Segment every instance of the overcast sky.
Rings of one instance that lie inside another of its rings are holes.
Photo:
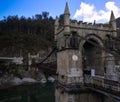
[[[35,14],[39,14],[45,11],[49,12],[49,15],[55,18],[57,16],[58,16],[64,12],[65,3],[68,2],[69,8],[71,14],[71,18],[74,19],[79,20],[83,20],[85,22],[93,22],[95,20],[100,23],[108,22],[110,17],[110,13],[112,9],[114,13],[116,18],[120,17],[120,0],[0,0],[0,20],[3,19],[4,16],[13,15],[18,15],[20,18],[20,16],[31,17],[35,15]]]

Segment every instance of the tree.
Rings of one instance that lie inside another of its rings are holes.
[[[50,12],[44,12],[46,11],[42,12],[42,18],[44,19],[48,19],[49,13]]]
[[[31,18],[30,17],[26,18],[27,17],[21,16],[20,19],[17,15],[13,16],[4,17],[4,19],[0,21],[0,45],[1,51],[0,49],[0,54],[4,56],[17,56],[21,55],[19,54],[22,50],[22,55],[25,55],[25,53],[30,52],[37,52],[41,49],[44,49],[50,46],[53,46],[54,39],[53,41],[54,33],[54,22],[55,20],[50,16],[49,18],[49,13],[47,12],[42,12],[42,14],[37,14]]]

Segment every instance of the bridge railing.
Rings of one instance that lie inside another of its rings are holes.
[[[120,82],[106,79],[104,77],[100,77],[94,76],[96,77],[92,77],[91,83],[92,85],[100,87],[106,90],[110,90],[118,92],[120,92]]]

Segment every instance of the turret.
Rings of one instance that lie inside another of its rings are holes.
[[[65,7],[64,14],[64,34],[66,35],[70,35],[70,14],[68,6],[68,4],[67,2]]]
[[[114,31],[113,36],[116,37],[117,36],[116,29],[117,29],[116,25],[116,21],[113,11],[111,11],[111,15],[110,20],[109,22],[112,28],[110,28]]]
[[[55,38],[55,42],[56,40],[56,35],[58,30],[59,24],[59,19],[60,18],[56,17],[55,24],[54,23],[55,27],[54,32],[55,36],[54,34]]]

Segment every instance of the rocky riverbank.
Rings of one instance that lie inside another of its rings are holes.
[[[20,77],[12,75],[13,74],[7,74],[7,73],[1,77],[0,78],[0,89],[3,88],[15,85],[25,84],[34,83],[46,83],[47,81],[46,77],[45,76],[42,72],[43,71],[34,71],[36,72],[32,71],[34,72],[28,71],[23,71],[25,72],[20,72]]]

